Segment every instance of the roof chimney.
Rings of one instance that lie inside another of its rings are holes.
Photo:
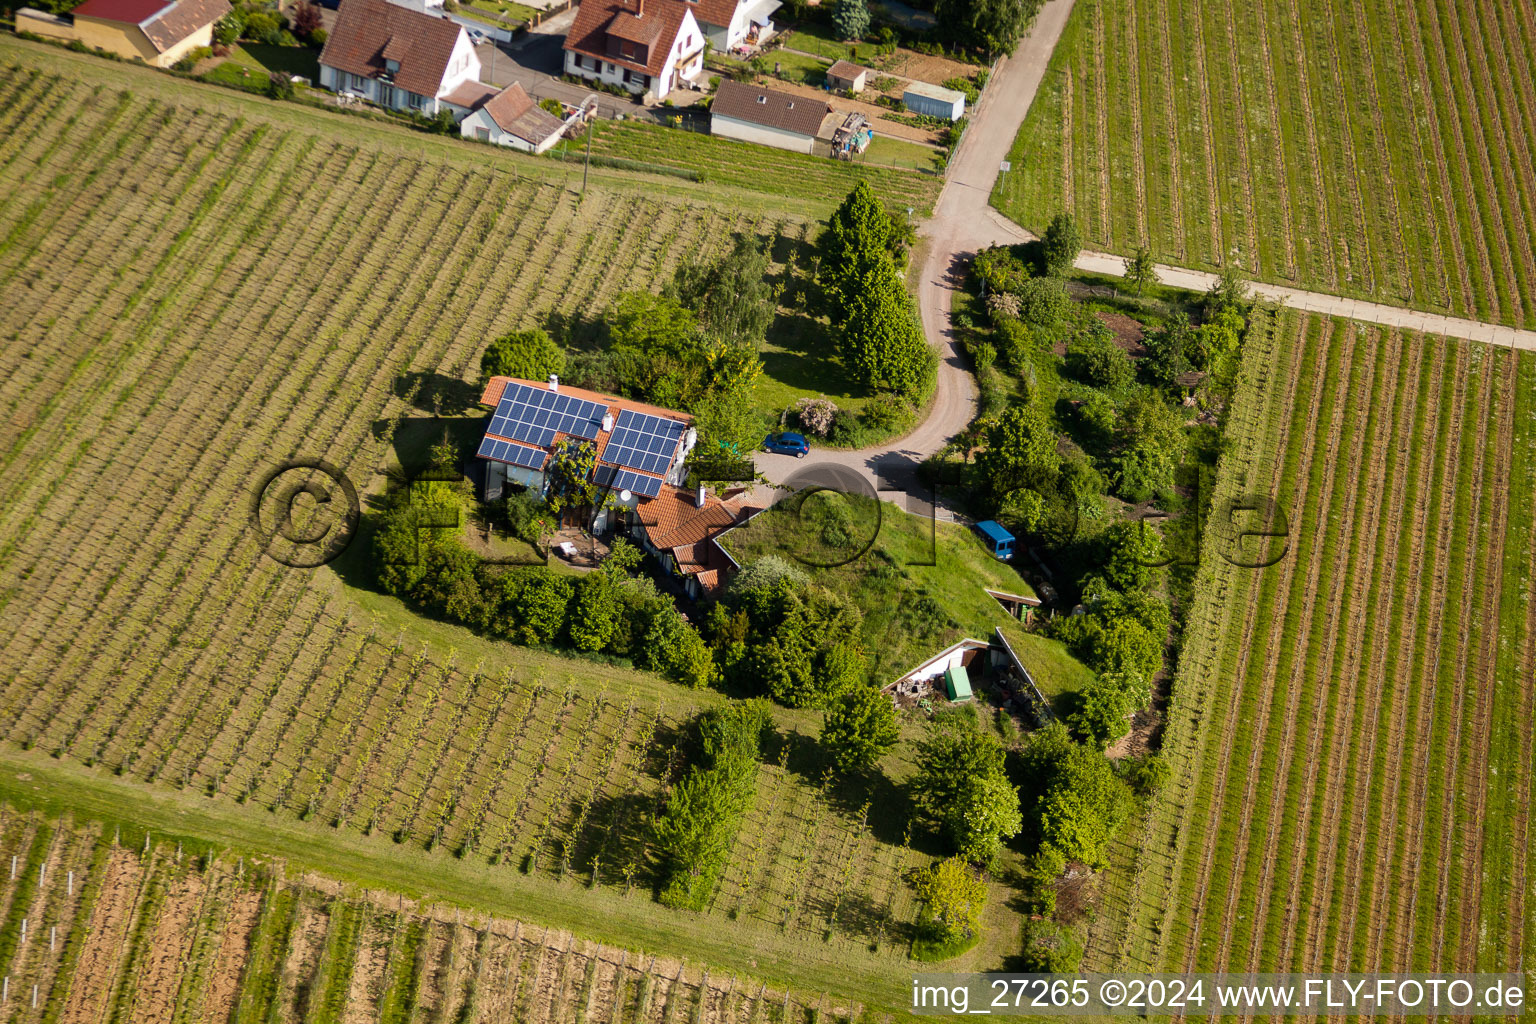
[[[636,11],[635,11],[637,18],[643,17],[643,6],[644,0],[635,0]]]
[[[702,483],[697,486],[695,498],[695,507],[701,509],[706,505],[706,488]]]
[[[614,425],[614,417],[610,411],[604,415],[602,422],[602,431],[607,432],[612,432]]]
[[[548,378],[548,386],[551,391],[558,391],[559,381],[558,375],[551,373]]]

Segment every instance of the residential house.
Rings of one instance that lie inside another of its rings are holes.
[[[587,0],[580,4],[564,44],[564,72],[604,84],[620,86],[637,95],[659,101],[682,83],[693,83],[703,70],[704,35],[687,0]]]
[[[859,93],[865,88],[870,70],[846,60],[837,60],[826,73],[826,85],[836,91]]]
[[[320,85],[332,91],[354,93],[381,106],[430,116],[447,107],[459,118],[495,91],[479,83],[481,64],[465,28],[438,14],[415,10],[383,0],[341,0],[335,25],[320,56]]]
[[[966,98],[963,92],[913,80],[904,88],[903,101],[908,109],[917,114],[940,118],[951,121],[957,120],[964,115]]]
[[[507,483],[544,493],[549,489],[549,463],[564,440],[590,446],[593,458],[590,480],[609,494],[608,504],[623,514],[662,494],[665,488],[680,486],[687,472],[685,463],[696,442],[696,433],[687,414],[586,390],[562,386],[554,375],[545,383],[493,376],[480,399],[494,410],[478,453],[486,468],[484,493],[488,501],[500,497]],[[609,524],[607,508],[600,510],[592,528],[602,532]]]
[[[89,47],[104,50],[130,60],[136,59],[157,67],[169,67],[196,48],[211,45],[213,24],[232,10],[229,0],[87,0],[66,14],[54,15],[30,8],[17,10],[16,29],[67,42],[77,41]]]
[[[525,152],[541,153],[552,147],[558,140],[565,126],[564,121],[538,106],[517,82],[494,94],[475,107],[460,123],[461,134],[466,137],[489,141]]]
[[[717,541],[721,534],[745,522],[763,510],[761,506],[748,505],[744,489],[722,498],[710,493],[702,485],[692,490],[680,487],[665,488],[656,498],[640,505],[631,519],[630,531],[645,550],[655,556],[664,568],[682,580],[687,593],[692,598],[715,597],[732,572],[739,567]]]
[[[731,80],[722,80],[711,105],[711,134],[809,154],[815,150],[818,140],[827,140],[841,119],[824,100],[777,91]],[[836,121],[828,126],[823,136],[824,122]]]
[[[775,26],[770,16],[782,5],[782,0],[687,0],[697,21],[715,51],[728,52],[740,46],[762,45],[775,33]]]

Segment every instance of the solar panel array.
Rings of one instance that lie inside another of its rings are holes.
[[[483,440],[477,453],[479,457],[488,458],[535,470],[542,469],[548,454],[542,450],[530,448],[493,437],[487,436]]]
[[[663,482],[661,478],[611,466],[599,465],[595,470],[593,479],[599,486],[607,488],[616,493],[626,490],[636,494],[651,498],[658,497]]]
[[[686,428],[684,424],[678,421],[622,409],[602,456],[603,461],[653,474],[665,474],[676,451],[678,439]]]
[[[605,405],[569,395],[521,384],[507,384],[488,429],[489,433],[546,448],[552,445],[558,432],[590,440],[597,438],[606,409]]]

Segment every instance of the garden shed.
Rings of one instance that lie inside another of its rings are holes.
[[[826,85],[834,91],[849,91],[855,93],[862,92],[865,87],[870,70],[846,60],[837,60],[826,73]]]
[[[965,95],[958,91],[926,83],[913,81],[909,83],[904,90],[903,101],[907,108],[915,113],[955,121],[964,115],[965,105]]]

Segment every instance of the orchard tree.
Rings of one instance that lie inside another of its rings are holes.
[[[1112,677],[1099,676],[1077,693],[1077,706],[1066,720],[1071,729],[1086,742],[1100,751],[1129,732],[1129,718],[1135,709],[1131,703],[1130,689]]]
[[[1018,834],[1023,826],[1018,791],[1008,780],[1001,767],[994,767],[980,774],[967,777],[962,781],[957,798],[947,811],[943,822],[945,830],[958,853],[974,863],[991,864],[1000,853],[1003,841]]]
[[[871,686],[857,686],[845,693],[833,703],[827,711],[820,741],[831,754],[836,768],[845,772],[870,768],[895,745],[899,734],[892,700]]]
[[[1005,411],[989,429],[986,447],[977,457],[979,476],[992,491],[994,500],[1000,501],[1013,490],[1024,488],[1037,491],[1054,485],[1060,470],[1060,458],[1056,433],[1039,409],[1033,405],[1013,407]]]
[[[1071,270],[1081,250],[1081,236],[1072,213],[1064,211],[1056,215],[1049,224],[1043,236],[1043,248],[1047,272],[1053,276],[1060,276]]]
[[[1150,580],[1152,569],[1165,561],[1161,542],[1156,532],[1143,521],[1118,520],[1106,529],[1101,538],[1103,558],[1103,576],[1113,587],[1126,592],[1144,589]]]
[[[730,250],[713,263],[687,263],[677,271],[666,292],[697,314],[698,324],[707,336],[729,346],[740,346],[754,350],[761,345],[775,316],[778,302],[778,288],[768,281],[770,262],[764,241],[754,236],[738,232]]]
[[[916,895],[923,905],[921,924],[933,939],[942,942],[955,942],[979,935],[981,914],[987,897],[987,887],[979,874],[962,857],[956,856],[941,861],[918,873],[915,880]]]
[[[1148,285],[1156,284],[1159,280],[1151,250],[1146,245],[1136,247],[1132,256],[1125,258],[1125,278],[1135,286],[1136,294],[1140,297]]]
[[[549,375],[563,373],[566,363],[566,355],[562,348],[553,341],[543,329],[532,328],[500,336],[490,343],[482,357],[481,368],[484,377],[507,376],[536,381],[546,379]]]

